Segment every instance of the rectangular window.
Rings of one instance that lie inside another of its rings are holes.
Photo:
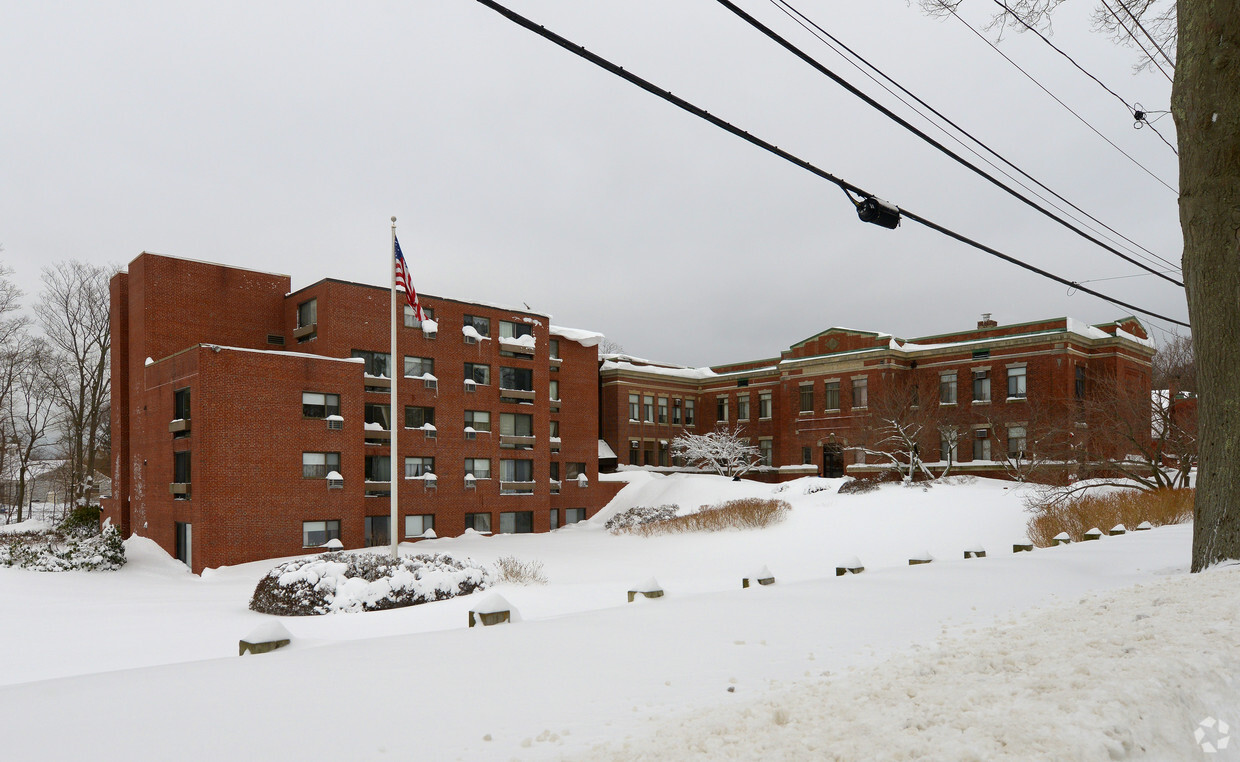
[[[173,397],[173,411],[174,419],[178,419],[189,420],[191,416],[190,405],[190,388],[186,387],[175,391]]]
[[[303,547],[319,547],[331,540],[340,538],[340,520],[329,520],[327,521],[303,521]]]
[[[692,400],[685,400],[685,426],[691,426],[695,425],[695,402]]]
[[[471,381],[479,385],[490,385],[490,366],[485,364],[469,363],[464,363],[464,377],[466,381]]]
[[[549,509],[549,526],[552,531],[559,527],[559,509]]]
[[[351,353],[352,358],[359,358],[364,360],[364,374],[377,377],[390,377],[390,355],[385,353],[354,349]]]
[[[371,425],[367,428],[373,428],[374,425],[378,425],[382,430],[390,430],[391,426],[390,413],[390,406],[386,404],[365,403],[364,408],[364,423]]]
[[[676,398],[673,402],[672,413],[672,425],[680,425],[682,422],[682,400]]]
[[[566,510],[565,521],[566,525],[580,522],[586,519],[586,508],[570,508]]]
[[[191,455],[190,451],[179,451],[173,453],[173,482],[179,484],[191,484]]]
[[[1075,382],[1074,386],[1075,396],[1078,399],[1084,399],[1085,395],[1085,388],[1086,372],[1084,366],[1075,366]]]
[[[489,411],[466,410],[464,413],[464,426],[470,427],[479,432],[487,432],[491,431],[491,415]]]
[[[750,401],[748,393],[737,396],[737,417],[738,421],[748,421],[750,412]]]
[[[560,481],[560,463],[557,461],[551,461],[549,464],[549,475],[551,480],[556,481]]]
[[[991,389],[990,380],[990,374],[988,370],[975,370],[973,373],[973,402],[989,402]]]
[[[1026,429],[1022,426],[1010,426],[1007,431],[1008,437],[1008,457],[1014,459],[1023,458],[1026,448]]]
[[[801,384],[799,387],[799,411],[803,413],[810,412],[814,410],[813,401],[814,394],[812,384]]]
[[[957,401],[957,376],[955,372],[950,373],[945,373],[940,376],[940,404],[955,404]]]
[[[481,336],[486,337],[490,337],[490,319],[471,315],[463,315],[463,325],[467,327],[471,327]]]
[[[665,424],[668,422],[668,399],[660,397],[658,400],[658,423]]]
[[[716,421],[727,421],[729,417],[729,399],[725,396],[720,396],[716,398]]]
[[[950,436],[941,433],[940,446],[940,459],[944,461],[953,462],[958,461],[958,438],[954,434]]]
[[[365,458],[365,480],[368,482],[389,482],[391,478],[390,457],[386,455],[367,455]]]
[[[549,432],[550,437],[555,438],[560,438],[560,422],[557,420],[552,420],[549,422],[550,434]]]
[[[389,531],[390,521],[390,516],[365,516],[364,521],[364,543],[365,547],[385,546],[390,545],[391,539]]]
[[[406,406],[404,410],[404,427],[414,429],[422,428],[426,424],[434,425],[435,421],[435,409],[432,407],[416,406]]]
[[[638,440],[630,440],[629,447],[629,464],[634,465],[640,465],[640,444]]]
[[[303,452],[303,478],[312,479],[321,479],[326,478],[328,473],[340,471],[340,452]]]
[[[411,305],[406,304],[404,307],[404,326],[408,328],[417,328],[422,327],[421,322],[417,320],[416,315]],[[423,313],[425,318],[430,321],[434,321],[434,310],[423,306]]]
[[[434,376],[434,359],[425,357],[404,356],[404,376],[414,378],[429,374]]]
[[[768,391],[760,392],[759,401],[759,419],[770,419],[772,416],[772,393]]]
[[[485,458],[466,458],[464,462],[465,474],[474,476],[477,479],[491,479],[491,464],[489,459]]]
[[[770,439],[760,439],[758,443],[759,451],[761,459],[761,465],[766,466],[772,466],[773,462],[773,441]]]
[[[989,434],[988,430],[982,429],[974,430],[973,455],[973,460],[991,460],[991,448]]]
[[[840,381],[829,381],[825,383],[825,405],[824,409],[828,411],[840,410]]]
[[[405,538],[421,537],[428,531],[434,529],[434,514],[422,514],[420,515],[409,515],[405,517]]]
[[[649,423],[653,423],[655,419],[654,397],[650,396],[643,396],[643,420]]]
[[[802,465],[812,465],[812,448],[804,445],[801,449],[802,459]]]
[[[499,336],[502,338],[519,338],[525,336],[532,336],[533,332],[533,328],[531,324],[522,322],[502,321],[499,322]]]
[[[549,354],[551,359],[561,359],[560,352],[560,344],[558,339],[549,339]]]
[[[852,408],[863,408],[868,406],[868,379],[864,378],[853,379],[852,384]]]
[[[582,475],[586,475],[586,463],[582,462],[569,462],[565,464],[566,470],[566,479],[571,480],[575,480]]]
[[[297,329],[313,326],[317,323],[317,299],[311,299],[299,304],[297,310]]]
[[[630,421],[640,421],[640,395],[636,394],[629,394],[629,417]]]
[[[340,414],[340,402],[339,395],[309,392],[302,392],[303,417],[321,419],[328,416]]]
[[[1008,398],[1015,398],[1020,399],[1026,397],[1026,367],[1022,366],[1018,367],[1011,367],[1007,369]]]
[[[533,481],[533,460],[521,460],[501,459],[500,480],[508,482],[529,482]]]
[[[554,379],[549,382],[549,397],[551,401],[560,401],[559,381]]]
[[[500,534],[526,533],[533,533],[532,511],[518,511],[516,512],[500,512]]]
[[[533,370],[526,368],[517,368],[500,366],[500,388],[503,389],[523,391],[533,391]]]
[[[465,513],[465,525],[466,529],[471,529],[477,532],[491,533],[491,513]]]
[[[529,414],[500,413],[500,431],[501,435],[513,436],[533,436],[533,416]]]
[[[414,456],[412,457],[405,457],[404,461],[405,471],[404,475],[406,479],[423,477],[427,474],[435,473],[434,466],[435,457]]]

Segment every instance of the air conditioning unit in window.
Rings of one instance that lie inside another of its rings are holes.
[[[343,419],[338,416],[331,416],[326,419],[327,429],[332,430],[342,430],[343,426]]]
[[[988,429],[976,429],[975,432],[975,437],[978,439],[988,439]]]
[[[477,340],[475,337],[468,335],[464,335],[464,343],[468,345],[472,345],[477,344]]]
[[[424,388],[433,390],[437,390],[437,379],[424,379]]]
[[[425,491],[437,490],[437,479],[433,473],[428,473],[424,475],[423,482]]]
[[[466,428],[465,432],[464,432],[466,440],[476,440],[476,431],[471,428]]]
[[[470,379],[466,379],[464,383],[464,391],[467,393],[472,393],[476,391],[477,383]]]

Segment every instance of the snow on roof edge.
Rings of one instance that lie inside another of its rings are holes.
[[[598,346],[606,337],[602,334],[597,332],[554,325],[549,325],[549,331],[551,335],[558,336],[578,343],[586,347]]]

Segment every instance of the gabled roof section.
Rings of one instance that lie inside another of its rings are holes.
[[[789,349],[782,352],[780,357],[784,360],[805,357],[818,356],[844,352],[888,347],[892,338],[891,334],[859,330],[840,327],[832,327],[792,345]]]

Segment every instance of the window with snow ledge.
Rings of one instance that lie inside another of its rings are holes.
[[[412,306],[406,304],[404,307],[404,326],[408,328],[422,328],[424,332],[427,331],[427,324],[435,325],[434,318],[435,313],[433,308],[425,307],[422,309],[425,320],[419,322],[416,317],[416,314]]]

